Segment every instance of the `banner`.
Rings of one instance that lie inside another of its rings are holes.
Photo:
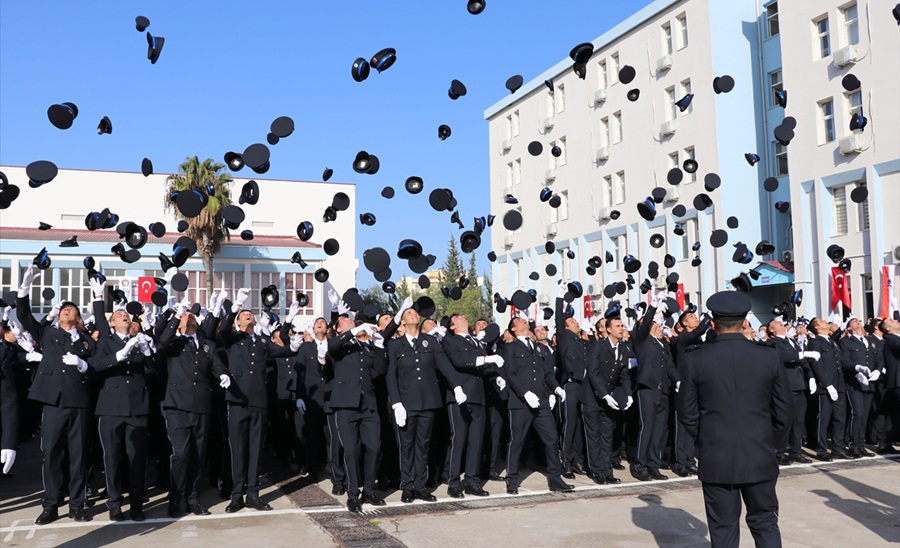
[[[880,308],[878,316],[881,318],[890,318],[897,308],[894,293],[895,293],[894,280],[894,265],[882,266],[881,273],[881,290],[880,295],[881,297]]]
[[[155,289],[155,278],[143,276],[138,278],[138,302],[144,303],[148,303],[152,302],[152,295]]]
[[[680,283],[678,285],[677,283],[676,299],[678,303],[681,310],[684,311],[685,309],[684,285],[684,284]]]
[[[591,297],[588,295],[583,295],[583,306],[584,318],[590,320],[592,317]]]
[[[831,289],[830,310],[834,311],[837,307],[838,303],[843,303],[848,310],[852,308],[849,285],[846,278],[846,273],[839,267],[832,267],[831,272]]]

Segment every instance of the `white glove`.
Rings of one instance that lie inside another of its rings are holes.
[[[116,352],[116,357],[117,361],[125,361],[128,357],[138,346],[140,342],[138,337],[133,337],[127,342],[123,348]]]
[[[869,382],[869,381],[868,377],[864,374],[860,372],[855,375],[856,380],[863,386],[868,386]]]
[[[397,313],[394,317],[394,322],[400,325],[403,314],[405,311],[413,306],[413,299],[410,297],[406,297],[401,303]]]
[[[246,302],[249,297],[250,292],[250,288],[240,288],[235,298],[234,302],[232,306],[232,312],[236,313],[240,311],[242,307],[244,302]]]
[[[10,331],[18,338],[23,334],[21,328],[20,324],[16,321],[14,320],[10,320]]]
[[[257,327],[267,332],[268,335],[268,328],[271,322],[269,315],[265,313],[261,313],[257,320]]]
[[[50,321],[53,321],[59,314],[61,307],[61,303],[59,302],[55,304],[54,304],[47,316]]]
[[[384,338],[382,332],[376,331],[372,336],[375,347],[382,349],[384,348]]]
[[[477,334],[474,338],[479,341],[481,341],[484,339],[485,335],[485,331],[483,330]]]
[[[9,319],[10,313],[12,309],[12,307],[10,306],[6,306],[3,311],[3,315],[2,318],[3,322],[7,322]]]
[[[626,405],[624,409],[627,410],[632,406],[633,402],[633,398],[630,396],[627,397]]]
[[[3,474],[8,474],[14,463],[16,458],[16,450],[10,449],[2,449],[0,452],[0,461],[3,465],[2,470]]]
[[[395,403],[393,407],[396,425],[401,428],[405,426],[407,418],[407,412],[405,408],[402,403]]]
[[[105,280],[101,281],[100,279],[94,278],[89,278],[89,284],[91,288],[93,296],[95,300],[102,300],[104,297],[104,292]]]
[[[657,293],[651,293],[650,297],[650,301],[649,303],[651,307],[657,308],[659,304],[659,298]]]
[[[565,402],[566,398],[566,391],[561,387],[557,387],[554,391],[559,397],[561,402]]]
[[[555,324],[552,324],[547,327],[548,335],[547,337],[548,341],[552,341],[552,340],[556,333],[556,329]]]
[[[152,355],[150,340],[150,338],[143,333],[139,333],[136,338],[138,340],[141,353],[148,357]]]
[[[612,409],[616,410],[620,410],[618,404],[614,398],[610,395],[606,395],[602,398]]]
[[[788,328],[786,333],[787,337],[793,339],[796,335],[796,329],[793,327],[789,327],[791,328]]]
[[[222,290],[218,295],[218,297],[214,305],[214,308],[209,312],[215,317],[221,317],[223,308],[224,302],[228,297],[228,291]]]
[[[299,302],[295,300],[290,306],[288,310],[287,318],[286,319],[286,323],[291,323],[298,313],[300,308]]]
[[[814,378],[810,378],[808,383],[809,385],[809,390],[811,395],[815,393],[817,390],[817,386],[816,382]]]
[[[175,318],[181,318],[186,311],[190,308],[191,304],[186,296],[183,300],[175,305]]]
[[[556,396],[554,394],[550,394],[552,395],[549,395],[549,406],[551,410],[553,410],[556,404],[557,400]]]
[[[664,315],[668,310],[668,303],[666,299],[662,298],[658,301],[657,312]]]
[[[828,323],[830,323],[839,324],[841,321],[840,317],[837,313],[833,313],[829,315],[828,319]]]
[[[83,359],[76,355],[70,352],[65,354],[62,358],[62,360],[66,365],[75,366],[78,370],[82,374],[86,372],[88,368],[88,364]]]
[[[215,309],[218,299],[219,291],[215,290],[209,296],[208,304],[207,308],[211,311]]]
[[[502,368],[504,365],[504,360],[502,356],[496,355],[492,355],[485,358],[485,362],[494,364],[498,368]]]
[[[855,319],[852,313],[848,316],[848,318],[842,322],[840,327],[842,331],[845,331],[848,325],[851,320]]]
[[[628,361],[628,369],[632,369],[638,366],[638,362],[636,358],[629,358]]]
[[[872,371],[868,378],[870,382],[874,382],[878,380],[879,379],[881,375],[881,371],[876,369],[876,370]]]
[[[290,348],[292,352],[297,352],[299,349],[303,341],[302,334],[296,333],[290,337]]]
[[[34,352],[34,346],[33,341],[27,338],[23,337],[17,338],[17,342],[21,348],[27,352]]]
[[[305,403],[303,399],[297,399],[296,402],[296,406],[298,410],[302,413],[305,413],[306,409],[306,407]]]
[[[332,306],[331,309],[332,312],[338,312],[338,303],[340,299],[336,291],[332,288],[328,290],[327,295],[328,299]]]
[[[302,318],[295,317],[287,323],[289,323],[292,325],[292,328],[294,332],[301,335],[309,329],[309,327]]]
[[[675,386],[676,393],[678,393],[680,389],[680,385],[681,383],[682,382],[678,381]]]
[[[812,359],[816,361],[820,360],[820,353],[817,351],[803,351],[799,353],[801,359]]]
[[[223,374],[219,376],[220,380],[220,387],[227,389],[229,388],[231,384],[231,380],[229,376],[227,374]]]
[[[22,278],[17,295],[19,298],[23,298],[29,296],[33,282],[35,278],[34,265],[30,265],[23,274]]]
[[[369,333],[370,335],[378,330],[373,324],[365,323],[351,329],[350,332],[353,336],[355,336],[364,331]]]
[[[496,382],[497,386],[500,391],[504,390],[506,387],[506,382],[503,378],[498,376],[497,378],[496,376]]]
[[[537,409],[540,404],[539,399],[532,391],[528,391],[524,394],[524,398],[527,404],[532,408]]]
[[[337,308],[337,313],[340,315],[347,314],[351,311],[350,310],[349,306],[342,300],[341,299],[338,303]]]
[[[446,328],[443,327],[438,325],[430,331],[429,332],[428,334],[434,336],[442,338],[446,335]]]
[[[559,281],[558,285],[557,298],[563,298],[568,291],[568,281],[564,279]]]
[[[855,371],[864,375],[867,376],[871,373],[870,369],[868,367],[861,365],[856,365],[855,367]]]
[[[38,352],[33,351],[29,351],[31,352],[26,353],[26,361],[29,362],[40,362],[42,359],[42,354]]]
[[[456,386],[454,389],[454,396],[457,404],[460,405],[467,401],[467,397],[461,386]]]
[[[838,397],[838,393],[835,388],[831,385],[830,385],[825,388],[828,394],[828,395],[832,401],[837,401]]]

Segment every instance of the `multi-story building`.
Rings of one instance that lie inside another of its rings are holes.
[[[492,269],[494,290],[507,297],[516,289],[536,289],[539,307],[553,302],[558,278],[581,280],[593,314],[602,313],[604,287],[626,279],[622,258],[633,254],[644,263],[631,289],[615,298],[630,306],[646,298],[639,289],[651,260],[661,265],[655,287],[664,287],[667,273],[678,272],[686,301],[701,305],[714,292],[731,287],[731,279],[752,268],[758,275],[751,293],[756,320],[769,318],[772,305],[788,301],[794,289],[794,258],[801,247],[826,249],[807,231],[799,238],[792,234],[796,211],[779,212],[774,204],[798,198],[796,149],[813,148],[812,109],[798,88],[808,87],[810,29],[791,29],[808,53],[796,53],[800,46],[791,42],[791,56],[800,55],[806,64],[792,81],[787,75],[793,64],[782,65],[782,58],[777,5],[716,0],[657,0],[591,42],[594,50],[581,79],[567,57],[486,110],[490,136],[491,201],[500,221],[507,209],[517,208],[525,218],[522,228],[511,232],[495,223],[491,244],[498,257]],[[799,120],[788,163],[786,149],[771,136],[786,114],[774,99],[773,91],[792,88],[786,113]],[[733,263],[734,243],[743,242],[753,250],[762,239],[773,243],[775,251],[748,264]],[[885,157],[898,158],[896,109],[880,121]],[[808,316],[823,313],[828,288],[819,280],[797,312]],[[644,221],[636,208],[657,186],[667,190],[653,221]],[[872,77],[872,88],[885,88],[885,103],[897,97],[896,66]],[[667,184],[667,172],[687,159],[695,160],[700,168],[677,185]],[[839,171],[846,160],[833,145],[828,162],[820,161],[814,173]],[[614,257],[590,276],[584,271],[591,256],[605,258],[608,251]],[[713,79],[727,75],[736,82],[731,92],[715,93]],[[729,243],[717,249],[710,245],[709,236],[716,229],[727,230]],[[544,186],[560,197],[560,207],[552,208],[538,198]],[[872,202],[875,195],[897,202],[897,192],[877,195],[870,187],[870,219],[875,208],[890,206]],[[708,194],[714,205],[699,212],[693,204],[700,193]],[[621,67],[633,66],[636,77],[628,84],[618,81]],[[703,187],[708,174],[718,175],[722,186],[710,192]],[[791,2],[793,10],[814,12],[817,1]],[[767,193],[762,182],[772,176],[780,182],[777,190]],[[540,156],[529,155],[528,145],[535,140],[544,146]],[[664,235],[665,243],[659,249],[649,245],[652,234]],[[683,111],[676,103],[691,93],[693,101]],[[671,270],[662,265],[666,253],[677,259]],[[744,159],[747,152],[759,155],[759,162],[752,166]],[[519,205],[503,206],[507,193],[516,196]],[[885,38],[885,51],[890,51],[898,36]],[[882,234],[898,233],[896,219]],[[672,211],[680,204],[688,211],[679,218]],[[553,255],[544,251],[547,240],[555,243]],[[727,227],[728,217],[737,217],[738,228]],[[545,274],[548,263],[557,267],[555,276]],[[630,90],[641,91],[636,102],[627,97]],[[690,265],[696,255],[703,261],[697,268]],[[887,251],[890,238],[883,236],[882,250]],[[685,230],[682,237],[674,233],[676,224]],[[894,80],[883,86],[875,83],[882,78]],[[579,317],[587,311],[580,305],[575,307]],[[829,81],[823,65],[821,82]],[[887,54],[883,60],[871,62],[893,63]],[[818,97],[823,88],[808,91]],[[803,19],[811,26],[812,13]],[[804,180],[822,176],[809,173]],[[559,146],[558,157],[549,151]]]
[[[144,178],[141,173],[131,173],[61,169],[54,180],[36,189],[30,189],[24,167],[2,166],[0,170],[21,190],[20,196],[0,214],[0,295],[18,287],[21,274],[41,248],[46,247],[52,260],[51,268],[42,271],[33,284],[32,298],[35,312],[46,313],[58,299],[71,300],[86,310],[92,299],[82,258],[90,255],[107,278],[109,288],[123,288],[131,300],[137,298],[136,280],[143,275],[170,279],[177,271],[187,274],[190,288],[184,293],[168,291],[179,298],[186,296],[193,302],[207,303],[205,266],[199,252],[179,268],[163,273],[158,254],[172,255],[173,244],[179,236],[176,217],[163,209],[167,174],[154,174]],[[246,218],[214,258],[214,289],[227,288],[233,300],[236,289],[249,286],[253,291],[245,306],[258,312],[261,308],[259,289],[274,284],[280,289],[281,301],[274,311],[282,314],[300,291],[308,295],[310,305],[300,312],[315,317],[330,309],[326,290],[333,286],[341,291],[355,285],[357,262],[355,255],[355,185],[349,184],[256,179],[261,190],[257,205],[242,204]],[[162,239],[149,235],[138,262],[124,263],[110,248],[121,241],[115,229],[88,231],[85,225],[86,214],[106,208],[119,216],[120,222],[132,221],[144,227],[161,221],[168,231]],[[350,209],[338,213],[335,221],[324,223],[321,216],[338,191],[350,197]],[[296,234],[298,222],[311,220],[315,231],[310,241],[302,242]],[[340,243],[339,252],[329,257],[321,244],[330,237]],[[236,205],[246,178],[235,178],[231,196]],[[316,269],[325,267],[331,275],[325,285],[314,280]],[[290,260],[297,250],[308,265],[305,269]],[[61,247],[59,243],[77,235],[78,247]],[[56,298],[47,301],[40,297],[44,289],[53,288]],[[241,240],[240,233],[247,228],[255,234],[252,240]],[[39,220],[52,225],[50,230],[38,230]]]

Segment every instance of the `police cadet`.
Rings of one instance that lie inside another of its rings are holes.
[[[833,457],[828,455],[828,444],[827,433],[830,422],[832,431],[832,456],[839,458],[849,458],[844,450],[846,407],[846,386],[841,365],[841,352],[829,333],[829,324],[818,318],[813,318],[808,325],[810,337],[806,349],[820,353],[820,359],[810,363],[817,388],[816,394],[818,398],[817,457],[821,461],[831,461]]]
[[[147,375],[152,367],[152,352],[149,338],[139,331],[126,310],[115,310],[108,323],[103,313],[103,282],[92,278],[90,282],[94,292],[94,314],[100,333],[96,351],[89,361],[91,367],[97,371],[102,384],[95,412],[99,419],[98,428],[103,454],[110,521],[123,521],[125,515],[120,511],[126,488],[130,498],[130,518],[135,521],[144,521],[143,502],[146,492],[146,469],[148,438],[148,423],[150,411],[150,395]]]
[[[483,489],[480,474],[482,448],[486,422],[484,377],[499,379],[498,387],[506,383],[497,373],[503,366],[503,359],[499,356],[489,356],[481,342],[470,335],[468,320],[463,314],[454,314],[449,317],[451,331],[441,342],[444,352],[457,372],[467,399],[465,407],[448,402],[448,413],[452,433],[449,470],[448,493],[452,498],[463,498],[464,493],[479,496],[489,496],[488,492]],[[465,485],[461,484],[460,476],[463,469],[463,460],[465,460]]]
[[[705,314],[702,320],[697,318],[696,309],[693,305],[680,315],[676,323],[676,328],[680,330],[677,336],[673,337],[670,344],[674,365],[679,371],[684,362],[687,349],[702,342],[702,338],[709,329],[709,318]],[[674,412],[674,451],[675,461],[671,468],[678,475],[684,477],[696,474],[698,470],[695,461],[695,450],[692,440],[680,423],[680,417],[677,411],[677,401],[679,397],[677,391],[672,399]]]
[[[437,498],[425,490],[430,443],[435,420],[436,410],[442,407],[442,396],[438,378],[438,372],[452,389],[456,403],[461,406],[466,400],[466,395],[459,383],[458,376],[435,338],[419,331],[420,315],[414,307],[403,312],[401,319],[406,334],[387,343],[388,358],[387,385],[397,428],[400,459],[402,502],[409,503],[417,499],[432,502]]]
[[[355,324],[354,320],[345,315],[340,315],[336,325],[337,336],[330,339],[328,343],[329,355],[333,361],[334,373],[330,402],[335,416],[338,437],[343,448],[345,470],[347,478],[348,511],[360,513],[364,502],[377,506],[386,506],[385,502],[376,492],[376,479],[379,463],[381,427],[373,381],[375,377],[385,374],[387,367],[384,349],[375,347],[369,339],[376,330],[374,325],[366,323]],[[366,486],[361,496],[360,485]],[[360,470],[360,459],[364,464]]]
[[[42,326],[34,317],[31,310],[30,293],[34,278],[33,265],[25,270],[16,300],[17,314],[24,330],[31,334],[36,344],[40,345],[43,356],[37,369],[28,398],[44,404],[41,425],[41,445],[43,456],[42,476],[44,485],[43,510],[35,522],[38,526],[47,524],[58,518],[58,507],[63,498],[64,478],[68,477],[68,488],[70,517],[79,522],[91,521],[91,516],[84,510],[90,450],[92,392],[90,386],[92,372],[87,361],[95,349],[95,341],[77,329],[81,314],[74,302],[61,302],[57,326]],[[63,468],[68,461],[68,475]]]
[[[554,316],[557,336],[557,347],[556,360],[559,367],[559,378],[562,389],[566,392],[565,402],[560,402],[560,411],[562,415],[562,437],[563,476],[569,479],[574,479],[574,473],[587,474],[582,465],[584,458],[583,449],[584,427],[580,411],[583,392],[586,397],[590,397],[590,390],[587,386],[588,356],[588,343],[580,336],[581,330],[577,320],[573,317],[564,315],[564,297],[568,291],[568,281],[562,279],[559,283]]]
[[[715,341],[700,346],[688,354],[683,369],[680,404],[683,424],[695,441],[699,459],[699,476],[702,486],[712,547],[738,547],[742,498],[747,506],[746,522],[757,546],[781,546],[776,485],[779,469],[774,450],[782,446],[788,430],[788,411],[789,387],[778,353],[774,348],[751,342],[740,333],[752,304],[747,294],[735,291],[723,291],[710,296],[706,304],[713,315],[712,325],[717,334]]]
[[[2,464],[2,474],[8,474],[15,462],[19,438],[20,403],[15,369],[18,362],[18,354],[22,351],[17,345],[6,340],[11,333],[8,329],[8,322],[0,322],[0,464]]]
[[[622,341],[625,329],[616,309],[604,323],[604,337],[597,340],[590,346],[588,378],[591,395],[585,398],[582,407],[585,429],[589,471],[594,482],[598,484],[617,484],[622,481],[615,477],[612,470],[611,459],[613,447],[613,436],[617,418],[622,412],[630,408],[633,403],[631,382],[627,369],[630,350]]]
[[[507,494],[517,494],[520,481],[518,471],[519,461],[526,437],[533,425],[544,445],[548,486],[551,491],[569,492],[575,487],[564,482],[561,476],[562,470],[558,452],[558,442],[556,424],[552,413],[557,397],[564,402],[567,394],[557,383],[553,370],[552,355],[531,340],[529,323],[523,318],[517,316],[509,322],[508,331],[514,339],[503,346],[503,356],[509,389],[510,439],[508,447],[507,476]]]
[[[158,338],[160,352],[166,356],[167,376],[164,398],[162,404],[167,434],[172,450],[170,461],[170,484],[167,513],[171,517],[181,517],[181,500],[186,499],[187,511],[195,515],[211,514],[199,501],[200,473],[206,458],[213,408],[213,386],[217,379],[221,387],[227,388],[230,384],[230,379],[213,342],[199,332],[196,318],[183,304],[176,305],[174,313],[165,324]]]
[[[250,288],[240,288],[230,311],[223,320],[224,328],[220,332],[221,339],[227,354],[227,366],[231,379],[225,397],[228,407],[228,431],[231,453],[233,485],[230,504],[225,508],[228,513],[237,512],[245,506],[243,494],[246,488],[246,506],[261,511],[272,510],[271,506],[259,498],[259,463],[268,421],[268,394],[266,384],[266,364],[269,359],[296,355],[302,341],[301,334],[292,335],[289,346],[281,347],[271,342],[269,337],[255,334],[256,320],[251,310],[241,310],[242,306],[249,296]],[[231,325],[237,326],[237,331],[232,330]]]
[[[845,376],[845,382],[848,387],[848,401],[850,406],[849,443],[849,456],[854,458],[875,456],[865,448],[866,428],[874,394],[874,383],[880,376],[880,364],[884,359],[876,361],[875,348],[865,337],[865,332],[862,322],[856,317],[848,322],[847,335],[840,340],[841,356],[841,363]]]
[[[893,443],[900,439],[900,321],[892,318],[885,318],[879,325],[879,329],[884,335],[884,346],[883,355],[885,368],[884,376],[885,390],[883,402],[883,407],[888,423],[885,434],[879,441],[877,452],[882,455],[895,454],[899,452],[893,448]]]

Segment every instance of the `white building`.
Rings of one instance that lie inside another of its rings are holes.
[[[146,178],[139,173],[91,171],[61,169],[54,180],[36,189],[30,189],[24,167],[4,166],[0,170],[22,191],[18,199],[0,213],[0,290],[4,294],[18,287],[20,276],[43,246],[47,247],[53,265],[34,281],[32,299],[36,312],[46,313],[56,300],[65,299],[86,307],[91,299],[83,257],[92,256],[108,279],[108,287],[123,287],[133,299],[138,295],[134,283],[140,275],[170,279],[178,270],[188,275],[190,284],[186,295],[194,302],[207,303],[206,276],[201,254],[195,255],[181,268],[162,273],[158,253],[172,254],[172,245],[178,236],[177,219],[163,208],[167,174],[154,174]],[[214,288],[227,288],[232,298],[239,287],[253,288],[247,307],[260,311],[259,290],[273,283],[280,288],[281,301],[275,311],[282,313],[300,291],[306,293],[311,303],[302,313],[317,316],[330,309],[326,294],[328,287],[345,288],[355,286],[357,263],[355,256],[355,185],[347,184],[256,179],[261,190],[258,204],[241,206],[247,218],[222,247],[214,262]],[[163,222],[168,230],[164,238],[149,236],[139,261],[127,265],[110,251],[120,240],[115,229],[90,231],[85,227],[85,215],[105,208],[119,215],[120,222],[132,221],[145,227],[154,222]],[[350,209],[338,213],[336,221],[324,223],[321,217],[337,191],[350,197]],[[313,238],[303,243],[296,235],[297,224],[305,219],[314,223]],[[328,238],[335,238],[341,244],[337,255],[325,255],[322,244]],[[232,187],[232,199],[237,205],[242,185],[250,179],[236,177]],[[331,274],[324,285],[315,281],[312,274],[322,266]],[[80,246],[61,249],[59,243],[76,234]],[[39,298],[44,288],[53,288],[57,298],[50,302]],[[304,269],[290,261],[296,250],[309,265]],[[244,241],[238,235],[247,228],[254,232],[254,240]],[[49,231],[38,230],[39,220],[54,226]]]

